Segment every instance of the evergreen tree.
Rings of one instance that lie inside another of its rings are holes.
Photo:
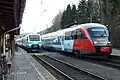
[[[94,1],[94,3],[93,1],[90,9],[93,8],[91,9],[93,10],[89,10],[92,14],[92,22],[95,23],[100,23],[100,7],[98,2],[96,1]]]
[[[63,26],[66,28],[70,26],[72,22],[71,11],[72,13],[70,3],[67,7],[67,9],[65,15],[66,24]]]
[[[78,5],[78,23],[80,24],[88,22],[88,18],[89,19],[87,15],[88,15],[88,11],[87,10],[88,6],[87,5],[86,0],[81,0]]]
[[[90,22],[90,18],[91,18],[90,14],[92,13],[92,9],[91,0],[89,0],[86,2],[87,4],[86,6],[87,10],[86,14],[87,12],[86,16],[88,17],[88,20],[86,21]]]
[[[63,13],[63,15],[61,19],[61,27],[62,29],[66,28],[70,26],[72,22],[71,12],[71,8],[70,3],[67,7],[67,8]]]
[[[71,18],[72,16],[72,22],[73,24],[77,23],[78,19],[77,9],[76,8],[75,4],[73,4],[72,7]]]
[[[66,24],[66,13],[65,15],[66,11],[64,9],[63,13],[60,24],[61,24],[61,29],[64,29],[64,25]]]

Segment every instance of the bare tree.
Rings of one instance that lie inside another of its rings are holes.
[[[55,17],[53,20],[52,24],[53,22],[53,25],[51,27],[53,32],[54,31],[61,29],[61,25],[60,25],[62,14],[62,12],[60,10],[59,12]]]

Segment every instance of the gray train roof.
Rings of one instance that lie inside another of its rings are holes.
[[[82,28],[83,27],[87,29],[93,27],[102,27],[106,28],[106,26],[98,23],[88,23],[84,24],[81,24],[76,26],[75,28]]]
[[[106,28],[107,27],[103,25],[98,23],[88,23],[84,24],[74,25],[69,28],[59,30],[55,32],[49,33],[42,36],[42,37],[55,36],[55,35],[57,36],[60,35],[58,36],[63,35],[64,35],[65,32],[71,31],[75,30],[79,28],[83,28],[84,27],[86,29],[93,27],[102,27]]]
[[[69,28],[63,29],[58,31],[59,33],[58,33],[60,36],[60,33],[64,33],[66,32],[75,30],[79,28],[83,28],[84,27],[86,29],[93,27],[102,27],[106,28],[107,27],[103,25],[98,23],[85,23],[87,24],[74,25]]]

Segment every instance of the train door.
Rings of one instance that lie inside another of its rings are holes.
[[[72,32],[72,37],[74,41],[73,44],[74,42],[73,46],[73,49],[76,50],[80,50],[81,46],[81,30],[76,30]]]
[[[62,39],[60,35],[58,38],[58,48],[61,52],[62,49],[61,47]]]
[[[62,51],[64,51],[64,42],[65,36],[62,36],[61,39],[61,43]]]
[[[64,46],[64,50],[70,52],[72,52],[73,48],[73,42],[71,34],[71,32],[66,32],[65,35]]]

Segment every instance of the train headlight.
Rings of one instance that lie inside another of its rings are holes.
[[[99,42],[95,41],[94,40],[94,44],[97,44]]]
[[[109,41],[106,43],[111,44],[111,42]]]

